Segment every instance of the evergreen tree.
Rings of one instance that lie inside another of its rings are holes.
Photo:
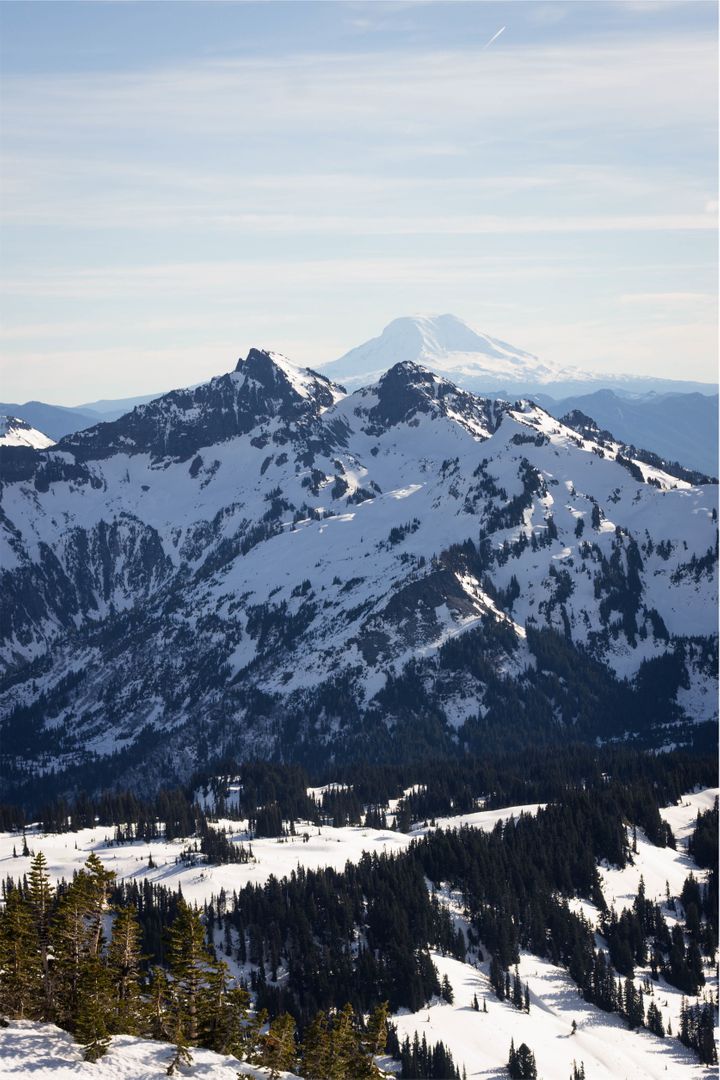
[[[240,1059],[249,1057],[254,1049],[259,1033],[250,1014],[250,995],[246,988],[235,985],[225,989],[221,1007],[216,1023],[210,1048],[221,1054],[231,1054]]]
[[[326,1080],[354,1080],[354,1074],[357,1069],[359,1053],[358,1041],[354,1027],[354,1012],[349,1002],[344,1008],[333,1017],[329,1041],[330,1049],[328,1065],[328,1071]]]
[[[76,875],[61,898],[50,927],[50,944],[54,958],[54,994],[56,1017],[61,1026],[72,1031],[77,1013],[81,973],[84,964],[91,954],[92,932],[89,926],[91,910],[93,905],[88,874],[82,869]]]
[[[173,1076],[181,1066],[192,1066],[193,1059],[186,1031],[185,1022],[186,1018],[179,1011],[175,1011],[171,1018],[171,1040],[174,1045],[174,1052],[166,1071],[167,1076]]]
[[[653,1000],[651,1001],[647,1011],[647,1026],[650,1031],[657,1036],[664,1037],[665,1030],[661,1012]]]
[[[360,1037],[360,1045],[363,1053],[371,1059],[373,1056],[383,1054],[386,1050],[388,1039],[388,1029],[389,1003],[386,1001],[377,1006],[370,1015],[366,1026]]]
[[[94,956],[100,956],[103,940],[102,929],[104,916],[107,910],[110,887],[115,877],[115,873],[106,869],[98,857],[93,851],[86,861],[84,868],[86,876],[85,886],[87,907],[87,922],[88,946],[90,954]]]
[[[281,1072],[294,1070],[297,1056],[297,1050],[295,1038],[296,1027],[294,1018],[287,1013],[283,1013],[270,1023],[268,1031],[262,1038],[261,1042],[260,1063],[269,1070],[270,1080],[277,1080]]]
[[[141,932],[135,909],[128,907],[117,907],[107,957],[108,972],[113,986],[113,1008],[109,1023],[111,1032],[138,1035],[145,1029],[147,1010],[141,997],[140,970],[143,959],[140,946]]]
[[[537,1076],[537,1069],[534,1054],[526,1044],[522,1043],[516,1050],[514,1046],[514,1041],[511,1039],[511,1043],[507,1067],[510,1077],[514,1080],[536,1080]]]
[[[327,1015],[319,1010],[307,1029],[304,1036],[301,1049],[301,1076],[307,1080],[327,1080],[330,1061],[330,1040]]]
[[[49,1019],[53,1016],[49,956],[50,918],[54,892],[47,870],[47,861],[43,852],[39,850],[32,861],[28,877],[28,897],[32,910],[37,932],[45,1000],[45,1016]]]
[[[207,974],[214,966],[205,943],[205,932],[199,912],[190,908],[183,899],[178,908],[178,913],[169,933],[168,964],[172,980],[170,987],[174,1031],[181,1034],[189,1045],[197,1045],[201,1032],[201,1020],[206,1013],[207,989],[206,984]]]
[[[84,961],[81,967],[76,1010],[74,1020],[74,1034],[77,1040],[83,1047],[85,1061],[95,1062],[106,1053],[110,1043],[107,1019],[111,1012],[113,1000],[113,990],[107,968],[98,956],[89,955]]]
[[[42,1016],[44,1003],[43,978],[38,932],[30,905],[23,900],[18,889],[12,888],[8,894],[5,908],[0,914],[0,1011],[19,1019],[37,1019]]]
[[[157,965],[151,970],[150,989],[147,1005],[148,1021],[151,1035],[154,1039],[165,1041],[170,1037],[168,1008],[170,1001],[170,986],[165,969]]]

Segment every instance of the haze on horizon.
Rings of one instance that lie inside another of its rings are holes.
[[[1,145],[0,376],[4,401],[34,398],[63,404],[148,393],[195,382],[231,368],[252,344],[275,349],[316,368],[378,333],[392,318],[414,312],[452,311],[481,330],[556,364],[669,378],[717,381],[717,8],[703,0],[581,3],[406,3],[139,4],[7,3],[0,5]]]

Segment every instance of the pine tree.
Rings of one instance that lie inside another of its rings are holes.
[[[650,1031],[657,1036],[664,1037],[665,1033],[664,1025],[661,1012],[653,1000],[651,1001],[647,1011],[647,1026]]]
[[[354,1027],[354,1012],[349,1002],[341,1011],[337,1012],[333,1018],[330,1035],[330,1049],[328,1073],[327,1080],[349,1080],[353,1075],[353,1067],[357,1065],[358,1047],[358,1041]]]
[[[107,1016],[111,1013],[113,997],[108,970],[99,957],[91,955],[86,958],[81,967],[76,1010],[73,1020],[73,1032],[77,1040],[83,1046],[85,1061],[95,1062],[106,1053],[110,1043],[110,1038],[107,1023]]]
[[[323,1080],[327,1077],[330,1063],[330,1039],[327,1015],[320,1010],[316,1015],[306,1030],[301,1049],[301,1075],[308,1080]]]
[[[54,958],[54,994],[56,1017],[61,1025],[72,1031],[74,1018],[77,1014],[81,970],[90,953],[90,937],[88,926],[91,904],[88,876],[82,869],[76,875],[61,899],[50,928],[50,944]]]
[[[168,1011],[170,1003],[170,985],[164,968],[157,966],[151,970],[150,991],[147,1006],[148,1021],[151,1037],[161,1041],[166,1041],[169,1037],[170,1018]]]
[[[174,1052],[165,1074],[172,1077],[181,1066],[190,1066],[193,1060],[184,1022],[185,1018],[179,1011],[175,1011],[172,1016],[171,1040],[174,1045]]]
[[[520,981],[518,969],[516,967],[513,979],[513,1005],[518,1009],[523,1009],[523,991],[521,981]]]
[[[296,1027],[294,1018],[287,1013],[283,1013],[271,1022],[267,1033],[262,1037],[260,1059],[261,1065],[269,1070],[270,1080],[277,1080],[282,1071],[292,1071],[295,1067],[297,1055],[297,1048],[295,1039]]]
[[[191,909],[183,899],[178,906],[178,913],[169,933],[168,964],[172,980],[170,985],[174,1032],[181,1035],[188,1045],[197,1045],[201,1031],[201,1019],[208,1012],[204,1008],[206,1000],[206,973],[215,966],[210,957],[205,944],[205,932],[199,912]]]
[[[52,986],[49,967],[50,912],[54,893],[47,870],[47,861],[42,851],[38,851],[32,861],[28,878],[28,898],[34,918],[38,941],[45,1001],[45,1018],[50,1020],[53,1016]]]
[[[103,919],[107,909],[110,888],[115,877],[115,872],[106,870],[97,855],[93,851],[86,861],[84,868],[86,879],[88,938],[88,944],[91,955],[98,956],[101,951],[103,939],[102,933]]]
[[[255,1048],[259,1032],[250,1013],[250,994],[244,987],[235,985],[225,988],[219,1015],[216,1022],[209,1047],[220,1054],[231,1054],[240,1059],[249,1057]]]
[[[42,970],[39,940],[31,906],[22,899],[19,890],[14,888],[9,891],[4,911],[0,914],[0,1011],[20,1019],[39,1019],[43,1014],[44,999]]]
[[[370,1057],[382,1054],[386,1051],[388,1036],[389,1003],[386,1001],[377,1006],[370,1015],[365,1030],[360,1037],[360,1044],[364,1053]]]
[[[138,1036],[144,1029],[148,1013],[142,999],[140,983],[140,970],[143,959],[140,946],[141,932],[135,909],[128,907],[117,907],[107,954],[108,974],[113,987],[113,1011],[110,1021],[110,1031]]]

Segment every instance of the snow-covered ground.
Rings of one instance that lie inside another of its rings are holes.
[[[461,1070],[464,1064],[469,1079],[504,1080],[511,1038],[517,1046],[524,1041],[536,1055],[539,1076],[544,1080],[565,1080],[572,1075],[572,1061],[583,1062],[588,1080],[668,1080],[678,1076],[693,1078],[710,1074],[697,1063],[697,1058],[674,1038],[660,1039],[646,1032],[631,1032],[622,1019],[584,1002],[567,973],[545,960],[523,953],[518,972],[530,991],[530,1013],[523,1013],[507,1002],[499,1002],[492,992],[485,963],[479,968],[433,952],[433,959],[441,977],[447,975],[455,993],[453,1005],[440,1001],[416,1013],[396,1016],[400,1041],[408,1034],[412,1042],[415,1031],[432,1043],[442,1040]],[[478,997],[480,1012],[472,1010],[473,995]],[[576,1035],[571,1030],[573,1019],[577,1025]],[[488,1013],[481,1011],[484,997]]]
[[[231,830],[232,841],[252,848],[254,862],[217,866],[199,865],[189,866],[176,860],[190,841],[186,839],[142,841],[115,843],[115,828],[101,826],[65,833],[43,833],[34,827],[26,830],[28,848],[32,854],[43,851],[48,863],[48,872],[54,881],[71,878],[93,851],[120,880],[150,880],[173,890],[181,887],[186,900],[200,904],[224,890],[231,893],[249,883],[262,884],[272,875],[281,879],[300,866],[309,869],[328,867],[342,870],[347,862],[357,863],[364,852],[397,851],[406,849],[414,837],[431,830],[430,826],[420,825],[410,833],[351,826],[339,828],[295,822],[296,836],[250,840],[247,821],[221,819],[216,827]],[[467,825],[490,832],[498,821],[526,812],[536,813],[536,804],[525,807],[517,806],[440,819],[435,827],[450,828]],[[32,856],[22,857],[23,844],[22,833],[0,833],[0,876],[17,878],[28,872]],[[155,866],[149,867],[150,855]]]
[[[546,1080],[564,1080],[572,1074],[573,1061],[584,1064],[587,1080],[668,1080],[673,1077],[708,1077],[717,1073],[700,1065],[694,1053],[683,1047],[675,1038],[660,1039],[646,1031],[632,1032],[617,1014],[609,1014],[585,1002],[567,972],[545,960],[523,952],[519,966],[520,981],[529,985],[531,1009],[528,1015],[517,1010],[510,1003],[497,1001],[489,982],[487,961],[477,966],[433,953],[433,958],[441,978],[446,974],[455,992],[452,1006],[441,1000],[413,1014],[403,1013],[396,1017],[400,1039],[424,1034],[430,1044],[442,1039],[461,1069],[464,1064],[469,1079],[502,1080],[511,1040],[527,1043],[536,1055],[539,1076]],[[619,910],[632,904],[642,875],[648,898],[664,902],[668,882],[671,896],[677,897],[690,871],[702,881],[706,876],[686,854],[686,845],[698,812],[711,808],[719,789],[713,787],[685,796],[679,804],[660,811],[678,838],[678,850],[653,847],[639,830],[634,864],[623,869],[601,868],[602,889],[608,904]],[[682,993],[661,979],[652,984],[654,1002],[674,1032],[678,1031]],[[576,906],[594,923],[600,912],[590,904],[577,901]],[[706,986],[702,994],[717,995],[716,972],[708,970]],[[456,896],[443,897],[458,922],[463,922]],[[513,807],[513,812],[537,812],[537,806]],[[491,827],[489,815],[482,814],[482,827]],[[477,996],[481,1011],[472,1009],[473,995]],[[641,985],[645,971],[637,971],[637,985]],[[463,816],[468,824],[479,814]],[[578,1027],[572,1035],[572,1020]],[[483,998],[488,1012],[482,1012]]]
[[[417,1032],[433,1043],[441,1039],[470,1078],[502,1080],[511,1040],[527,1043],[536,1055],[539,1076],[546,1080],[568,1080],[574,1061],[584,1063],[587,1080],[668,1080],[673,1077],[698,1078],[712,1075],[674,1038],[659,1039],[646,1031],[630,1032],[622,1019],[584,1002],[567,973],[546,960],[523,953],[519,967],[520,978],[529,985],[531,1007],[529,1015],[497,1000],[489,984],[487,960],[477,966],[433,953],[440,976],[447,975],[454,992],[454,1004],[438,1001],[415,1013],[401,1012],[396,1018],[400,1040]],[[28,828],[27,841],[31,851],[44,851],[53,879],[69,878],[93,850],[121,879],[151,879],[174,890],[181,885],[186,899],[200,903],[221,891],[241,888],[247,882],[263,882],[272,874],[281,879],[299,865],[311,868],[331,866],[341,869],[347,861],[356,862],[365,850],[402,850],[432,827],[420,824],[409,834],[357,827],[338,828],[298,824],[296,836],[284,840],[264,839],[251,841],[255,862],[217,867],[176,865],[175,859],[187,841],[113,844],[113,829],[98,828],[63,834],[44,834]],[[0,1078],[32,1074],[60,1079],[93,1075],[110,1080],[155,1078],[164,1074],[169,1053],[163,1045],[125,1037],[114,1039],[111,1054],[98,1066],[85,1065],[69,1037],[48,1025],[14,1025],[0,1032]],[[642,876],[648,897],[663,903],[667,886],[675,898],[691,870],[701,881],[706,876],[687,855],[686,845],[698,812],[711,807],[719,789],[707,789],[684,796],[680,804],[661,811],[678,839],[677,850],[653,847],[639,829],[633,864],[623,869],[600,867],[605,900],[619,910],[631,904]],[[500,821],[539,810],[538,803],[438,819],[435,827],[450,828],[465,826],[490,830]],[[191,1074],[207,1080],[232,1080],[242,1068],[232,1060],[198,1050]],[[17,878],[27,871],[30,858],[12,854],[22,850],[22,833],[0,833],[0,874]],[[653,999],[664,1017],[677,1032],[682,994],[661,979],[653,986]],[[463,922],[461,898],[437,890],[460,926]],[[221,821],[220,827],[231,826],[235,841],[247,843],[247,822]],[[573,903],[595,922],[600,912],[586,901]],[[717,978],[710,970],[704,993],[717,993]],[[473,994],[478,996],[480,1012],[472,1010]],[[157,867],[148,868],[150,851]],[[640,986],[645,972],[637,971]],[[248,1074],[264,1076],[260,1069]]]
[[[0,1028],[0,1080],[30,1076],[42,1080],[116,1080],[159,1080],[167,1075],[167,1067],[173,1055],[169,1044],[128,1036],[115,1036],[107,1054],[96,1063],[83,1062],[82,1051],[69,1034],[53,1025],[16,1021],[6,1028]],[[201,1049],[193,1049],[193,1066],[179,1070],[179,1076],[191,1076],[208,1080],[236,1080],[240,1077],[253,1077],[257,1080],[267,1080],[269,1074],[266,1069],[253,1068],[232,1057]],[[294,1080],[295,1074],[285,1072],[280,1074],[284,1080]]]

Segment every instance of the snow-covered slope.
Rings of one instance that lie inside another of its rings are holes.
[[[54,445],[54,441],[40,431],[32,427],[29,423],[15,416],[0,415],[0,446],[27,447],[34,449],[45,449]]]
[[[474,329],[453,314],[431,316],[425,315],[400,317],[388,324],[379,336],[354,348],[337,360],[324,366],[324,374],[349,386],[363,385],[375,380],[387,369],[397,363],[410,362],[423,365],[439,373],[489,379],[488,390],[510,383],[529,382],[542,384],[555,378],[557,371],[544,364],[535,356]]]
[[[655,742],[679,739],[674,720],[707,720],[715,714],[716,486],[693,486],[625,456],[625,447],[574,432],[533,404],[484,400],[411,363],[396,364],[374,385],[347,396],[326,378],[254,349],[234,372],[143,405],[121,419],[73,435],[31,457],[7,447],[1,451],[2,503],[0,554],[6,680],[2,688],[5,767],[66,768],[86,761],[98,785],[125,773],[147,784],[186,774],[213,753],[401,756],[411,736],[414,752],[436,752],[460,741],[473,748],[483,726],[505,731],[510,681],[514,716],[546,734],[566,723],[581,737],[617,737],[632,729]],[[122,751],[104,777],[94,757]]]
[[[433,827],[417,824],[409,833],[358,826],[339,827],[298,822],[295,835],[277,838],[252,838],[247,820],[220,819],[216,828],[229,829],[232,843],[252,846],[253,860],[244,864],[190,865],[178,859],[191,842],[188,838],[140,840],[115,844],[115,828],[100,826],[62,833],[45,833],[37,827],[26,829],[25,835],[30,852],[42,851],[48,863],[48,874],[54,883],[72,878],[93,851],[120,880],[149,881],[173,890],[181,889],[187,901],[201,906],[224,889],[229,895],[248,884],[263,884],[271,875],[281,880],[299,865],[307,869],[331,867],[341,871],[348,862],[357,863],[364,852],[391,853],[406,850],[413,839],[435,828],[452,829],[467,826],[489,832],[500,822],[524,813],[536,814],[539,805],[516,806],[441,819]],[[21,877],[30,871],[31,856],[23,856],[23,834],[0,832],[0,862],[9,875]]]
[[[7,1080],[24,1075],[36,1077],[40,1080],[151,1080],[160,1080],[167,1076],[174,1049],[170,1044],[126,1035],[114,1036],[107,1054],[94,1063],[84,1061],[82,1049],[68,1033],[51,1024],[34,1023],[29,1021],[14,1021],[4,1028],[0,1028],[0,1079]],[[257,1080],[268,1080],[269,1070],[250,1066],[233,1057],[198,1048],[192,1048],[193,1065],[181,1068],[180,1075],[200,1077],[204,1080],[236,1080],[240,1077],[251,1077]],[[282,1080],[298,1080],[293,1073],[281,1072]]]
[[[616,387],[639,393],[651,391],[713,393],[717,386],[624,374],[592,372],[581,366],[561,366],[483,333],[452,314],[406,316],[395,319],[386,326],[380,335],[350,350],[337,360],[321,365],[324,374],[350,388],[366,385],[394,364],[407,361],[423,365],[464,387],[480,392],[533,393],[541,390],[557,396],[588,393],[598,387]]]

